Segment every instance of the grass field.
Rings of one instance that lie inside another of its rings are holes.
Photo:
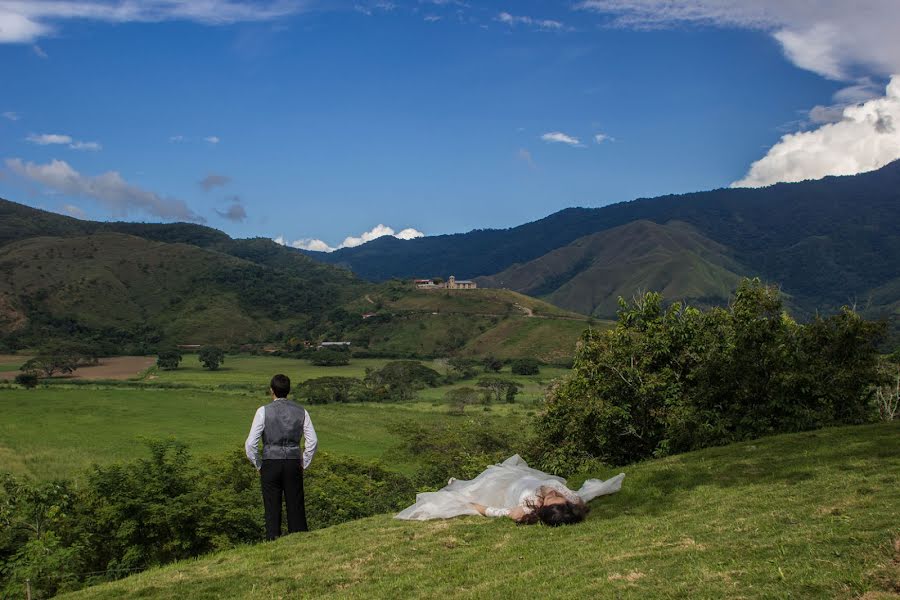
[[[350,365],[338,367],[315,367],[301,360],[259,356],[228,356],[221,370],[212,372],[201,368],[195,355],[188,355],[177,371],[152,370],[130,384],[100,382],[78,385],[59,383],[27,390],[14,386],[0,386],[0,470],[45,479],[77,476],[93,462],[105,464],[146,455],[141,439],[173,437],[188,444],[194,454],[201,455],[242,447],[255,409],[268,401],[265,392],[271,375],[283,371],[295,382],[327,375],[362,377],[367,367],[379,368],[388,361],[378,359],[354,360]],[[390,433],[391,426],[403,420],[433,422],[448,418],[444,396],[451,387],[475,384],[472,379],[449,386],[421,390],[418,400],[406,403],[317,405],[308,407],[323,451],[369,459],[381,459],[397,442]],[[495,404],[486,412],[480,405],[467,408],[468,413],[491,419],[523,418],[534,411],[533,402],[541,397],[547,383],[567,371],[556,368],[544,368],[539,376],[513,377],[525,386],[516,404]],[[391,462],[390,467],[409,472],[415,465]],[[445,368],[440,362],[428,363],[442,373]]]
[[[510,521],[470,517],[424,523],[395,521],[384,515],[172,565],[70,595],[77,599],[160,598],[499,598],[797,598],[896,599],[900,583],[900,422],[779,436],[629,466],[622,493],[596,500],[586,523],[558,529],[516,526]],[[609,477],[612,470],[592,475]]]

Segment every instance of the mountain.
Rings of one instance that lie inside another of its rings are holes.
[[[34,347],[58,339],[73,339],[100,343],[111,353],[144,352],[165,344],[223,344],[268,343],[278,345],[289,340],[350,339],[358,351],[383,356],[430,356],[492,354],[502,358],[530,356],[561,364],[571,359],[578,336],[588,325],[586,318],[507,290],[468,290],[464,292],[419,292],[411,283],[372,285],[342,269],[315,261],[298,251],[264,239],[233,239],[219,230],[192,224],[105,223],[77,220],[0,199],[0,348]]]
[[[507,288],[544,299],[558,306],[577,312],[604,317],[615,317],[618,297],[630,298],[639,290],[661,291],[666,297],[688,300],[693,304],[721,304],[727,301],[733,290],[748,271],[730,256],[728,248],[698,233],[692,226],[677,221],[662,225],[651,221],[639,220],[619,227],[586,236],[525,264],[515,265],[496,275],[477,278],[478,283],[487,287]]]
[[[876,316],[895,315],[890,308],[900,297],[884,296],[897,288],[889,285],[900,273],[900,160],[871,173],[753,189],[724,189],[625,202],[599,208],[571,208],[537,221],[507,230],[478,230],[463,234],[437,236],[405,241],[384,237],[358,247],[339,250],[331,254],[307,253],[316,259],[350,268],[359,276],[372,280],[453,274],[459,277],[491,277],[494,282],[512,266],[527,264],[584,237],[642,220],[664,226],[675,221],[691,226],[696,234],[720,245],[730,262],[717,265],[730,271],[739,264],[744,271],[781,285],[799,311],[806,315],[854,302]],[[545,288],[536,288],[546,294],[564,287],[567,271],[526,276],[520,267],[516,281],[553,280]],[[604,304],[591,298],[567,300],[565,306],[594,307]],[[717,284],[691,293],[716,296]],[[669,262],[667,268],[684,273],[689,266]],[[532,266],[543,268],[557,260],[554,256]],[[717,281],[720,274],[700,277]],[[574,275],[583,271],[569,263]],[[530,283],[514,289],[531,290]],[[578,250],[568,250],[566,255],[578,255]]]

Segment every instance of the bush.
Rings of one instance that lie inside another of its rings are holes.
[[[310,358],[311,365],[320,366],[341,366],[350,364],[350,356],[349,352],[336,350],[322,349],[313,353]]]
[[[533,358],[524,358],[512,361],[511,368],[512,373],[518,375],[537,375],[540,371],[540,365],[539,361]]]
[[[729,309],[715,308],[705,312],[676,303],[664,310],[660,294],[648,293],[629,305],[621,301],[617,328],[599,333],[588,329],[579,345],[572,374],[548,392],[545,413],[537,420],[536,441],[538,463],[552,472],[569,473],[594,460],[619,464],[767,435],[872,420],[874,386],[879,380],[875,349],[884,327],[865,321],[847,308],[836,316],[815,319],[803,326],[784,314],[778,292],[753,279],[742,282]]]
[[[183,358],[181,352],[175,349],[160,352],[157,359],[157,366],[163,370],[176,370]]]
[[[209,370],[217,370],[224,361],[225,354],[222,349],[214,346],[206,346],[201,349],[199,353],[199,360],[203,366],[205,368]]]
[[[503,366],[503,362],[499,359],[493,356],[488,356],[482,359],[482,364],[484,372],[499,372]]]
[[[399,401],[408,400],[415,396],[415,392],[426,387],[437,387],[443,382],[440,374],[436,371],[423,365],[417,361],[404,360],[389,362],[378,370],[368,370],[364,382],[377,399]]]
[[[443,422],[424,424],[412,420],[396,424],[391,430],[402,442],[391,452],[415,461],[420,465],[414,479],[418,486],[436,489],[445,486],[448,478],[467,479],[475,477],[489,465],[506,459],[515,452],[514,445],[519,438],[516,425],[502,427],[484,418],[478,419],[448,420]]]
[[[350,402],[361,402],[369,399],[368,389],[360,379],[347,377],[321,377],[304,381],[296,388],[296,395],[311,404],[343,403]]]
[[[449,390],[444,396],[449,405],[448,414],[455,416],[463,415],[466,406],[477,403],[479,399],[479,391],[470,387],[461,387]]]
[[[28,389],[31,389],[37,386],[38,382],[38,376],[34,373],[30,373],[26,372],[17,374],[14,380],[16,384],[20,385]]]

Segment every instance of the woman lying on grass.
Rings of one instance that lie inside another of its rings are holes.
[[[506,516],[521,524],[541,523],[551,526],[577,523],[583,521],[588,512],[587,502],[599,496],[615,493],[621,488],[624,472],[606,481],[590,479],[576,492],[567,488],[565,479],[530,468],[522,458],[515,455],[502,463],[490,466],[474,479],[465,481],[452,479],[440,491],[417,494],[416,503],[397,514],[395,518],[407,520],[423,520],[449,518],[457,516],[478,514],[490,517]]]

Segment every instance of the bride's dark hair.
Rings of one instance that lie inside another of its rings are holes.
[[[522,519],[517,522],[520,524],[535,524],[539,522],[551,527],[556,527],[562,525],[576,524],[584,520],[590,509],[583,503],[568,502],[537,507],[528,504],[532,511],[524,515]]]

